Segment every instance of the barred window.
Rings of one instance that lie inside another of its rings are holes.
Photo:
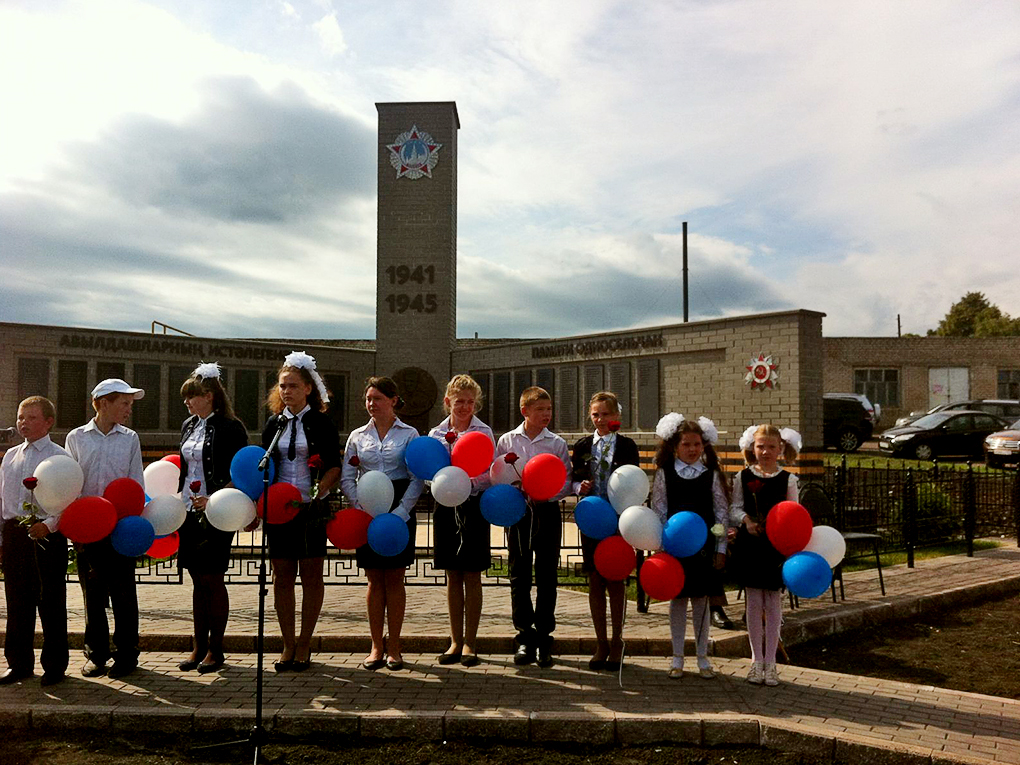
[[[1020,399],[1020,369],[998,370],[997,398]]]
[[[855,369],[854,374],[854,393],[865,394],[873,404],[895,407],[900,406],[900,398],[898,369]]]

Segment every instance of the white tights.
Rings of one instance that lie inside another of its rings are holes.
[[[747,629],[753,661],[757,663],[774,664],[780,637],[781,617],[781,595],[780,591],[746,588],[745,593]]]
[[[699,668],[710,666],[707,658],[710,626],[710,613],[708,597],[691,598],[692,620],[695,632],[697,659]],[[688,598],[679,598],[670,601],[670,620],[673,657],[672,663],[674,668],[682,668],[684,652],[688,602]]]

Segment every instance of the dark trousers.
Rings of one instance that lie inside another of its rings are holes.
[[[534,647],[551,645],[554,628],[562,521],[558,502],[536,503],[527,509],[524,518],[508,530],[508,540],[512,618],[518,644],[526,644]],[[531,601],[532,566],[536,593],[534,608]]]
[[[113,549],[110,539],[106,539],[77,547],[78,573],[83,592],[86,616],[85,635],[85,655],[96,664],[103,664],[111,657],[109,628],[106,612],[107,601],[112,607],[115,623],[113,639],[115,648],[114,657],[116,661],[136,662],[138,657],[139,623],[135,573],[135,559],[122,556]]]
[[[35,663],[33,647],[37,609],[43,632],[42,666],[44,673],[61,674],[66,670],[69,658],[68,651],[66,597],[67,541],[60,533],[51,533],[39,544],[29,538],[27,529],[12,518],[3,522],[3,568],[7,613],[4,653],[9,668],[20,674],[32,674]]]

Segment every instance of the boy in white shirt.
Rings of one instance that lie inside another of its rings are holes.
[[[514,657],[514,664],[523,665],[537,661],[540,667],[551,666],[556,601],[562,525],[559,500],[570,491],[570,458],[566,442],[546,428],[552,419],[552,401],[548,392],[539,387],[530,387],[521,392],[520,409],[524,420],[518,428],[502,435],[497,444],[496,459],[510,453],[528,459],[543,453],[554,454],[563,461],[567,477],[560,492],[546,502],[530,502],[524,517],[507,531],[508,539],[512,616],[517,635],[515,641],[518,647]],[[531,602],[532,562],[534,560],[535,606]]]
[[[79,579],[82,587],[86,609],[85,650],[87,660],[81,671],[85,677],[95,677],[106,673],[106,662],[111,657],[106,605],[109,598],[115,618],[114,645],[114,663],[107,674],[115,678],[125,676],[138,666],[138,610],[134,559],[116,553],[108,537],[95,543],[76,546]],[[84,474],[83,496],[101,496],[109,483],[118,478],[131,477],[144,487],[140,442],[136,433],[123,425],[130,417],[134,400],[144,397],[144,390],[129,386],[124,380],[113,378],[100,382],[92,391],[92,405],[97,415],[88,423],[68,433],[65,443],[66,450],[80,465]]]
[[[43,646],[40,659],[43,668],[42,685],[49,686],[63,681],[69,659],[66,604],[66,574],[68,558],[66,538],[58,532],[59,514],[41,518],[43,514],[34,501],[35,470],[44,459],[67,453],[50,440],[49,432],[55,422],[55,408],[50,400],[41,396],[31,396],[20,403],[17,416],[17,429],[26,441],[6,451],[0,469],[0,517],[0,561],[3,570],[7,612],[4,652],[8,667],[0,676],[0,685],[12,684],[33,674],[35,660],[33,646],[37,609],[43,632]]]

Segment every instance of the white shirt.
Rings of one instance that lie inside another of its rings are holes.
[[[730,520],[732,525],[739,526],[743,521],[747,514],[744,510],[743,485],[738,475],[733,482],[732,491],[732,498],[730,508]],[[787,487],[787,500],[796,502],[799,498],[799,490],[797,476],[790,472]],[[776,476],[784,468],[780,468],[772,473],[764,473],[756,463],[749,468],[753,474],[760,478],[770,478]]]
[[[22,504],[32,501],[32,494],[23,484],[24,479],[32,477],[40,462],[51,456],[68,454],[65,450],[51,441],[49,434],[32,442],[26,441],[19,445],[8,450],[3,457],[0,467],[0,516],[5,520],[28,516]],[[60,512],[47,518],[43,521],[51,533],[59,526]],[[2,524],[0,524],[0,545],[2,545]]]
[[[65,448],[70,456],[78,462],[84,472],[84,483],[81,496],[101,496],[109,483],[118,478],[128,477],[134,479],[144,488],[144,479],[140,443],[137,433],[119,424],[114,425],[108,433],[104,434],[97,427],[95,418],[87,424],[74,429],[66,435]]]
[[[558,501],[571,492],[572,487],[570,479],[571,465],[568,448],[564,439],[545,428],[532,440],[525,433],[525,425],[523,421],[516,429],[503,434],[497,442],[496,451],[496,457],[512,452],[522,458],[529,459],[539,454],[550,453],[560,458],[566,468],[567,476],[563,486],[559,493],[546,501],[553,502]]]
[[[190,508],[193,497],[207,495],[203,461],[203,452],[205,440],[207,418],[199,418],[197,425],[194,427],[181,447],[181,453],[188,466],[188,471],[182,492],[182,498]],[[190,487],[197,480],[200,484],[198,491],[192,491]]]
[[[722,525],[725,529],[728,524],[728,506],[722,476],[717,470],[713,477],[712,485],[713,513],[716,524]],[[668,507],[665,477],[662,469],[657,469],[653,481],[651,507],[657,514],[661,522],[665,523],[668,517]],[[697,478],[707,470],[706,464],[699,462],[689,464],[677,458],[674,463],[674,468],[681,479],[688,480]],[[725,533],[716,538],[716,553],[725,553],[727,542]]]
[[[453,429],[451,422],[452,417],[450,415],[429,432],[429,436],[442,442],[452,452],[454,445],[446,441],[445,435]],[[495,446],[495,440],[491,428],[473,414],[470,424],[464,432],[483,432]],[[478,476],[471,479],[472,489],[471,494],[476,495],[482,492],[491,485],[491,478],[487,470]]]
[[[595,430],[593,437],[591,452],[592,473],[594,486],[590,496],[599,496],[604,489],[597,477],[598,471],[597,466],[605,459],[606,464],[611,466],[615,455],[616,433],[612,432],[603,437]],[[579,494],[582,482],[572,482],[572,490],[573,494]],[[604,482],[608,484],[608,473]]]
[[[424,487],[424,482],[411,474],[406,467],[404,456],[408,442],[420,436],[415,428],[396,418],[384,438],[380,439],[373,421],[351,432],[346,445],[341,477],[341,486],[343,493],[352,505],[357,505],[357,480],[362,473],[372,470],[383,471],[391,480],[410,479],[410,483],[399,504],[392,512],[407,521],[414,506]],[[359,465],[350,465],[350,458],[358,456]]]
[[[288,422],[277,444],[277,451],[279,455],[279,481],[290,483],[297,487],[301,493],[301,502],[308,502],[311,498],[311,474],[307,463],[309,455],[308,444],[303,425],[303,417],[310,409],[310,405],[306,405],[297,415],[285,407],[280,416],[287,418]],[[292,462],[288,457],[290,440],[293,432],[295,436],[295,458]]]

